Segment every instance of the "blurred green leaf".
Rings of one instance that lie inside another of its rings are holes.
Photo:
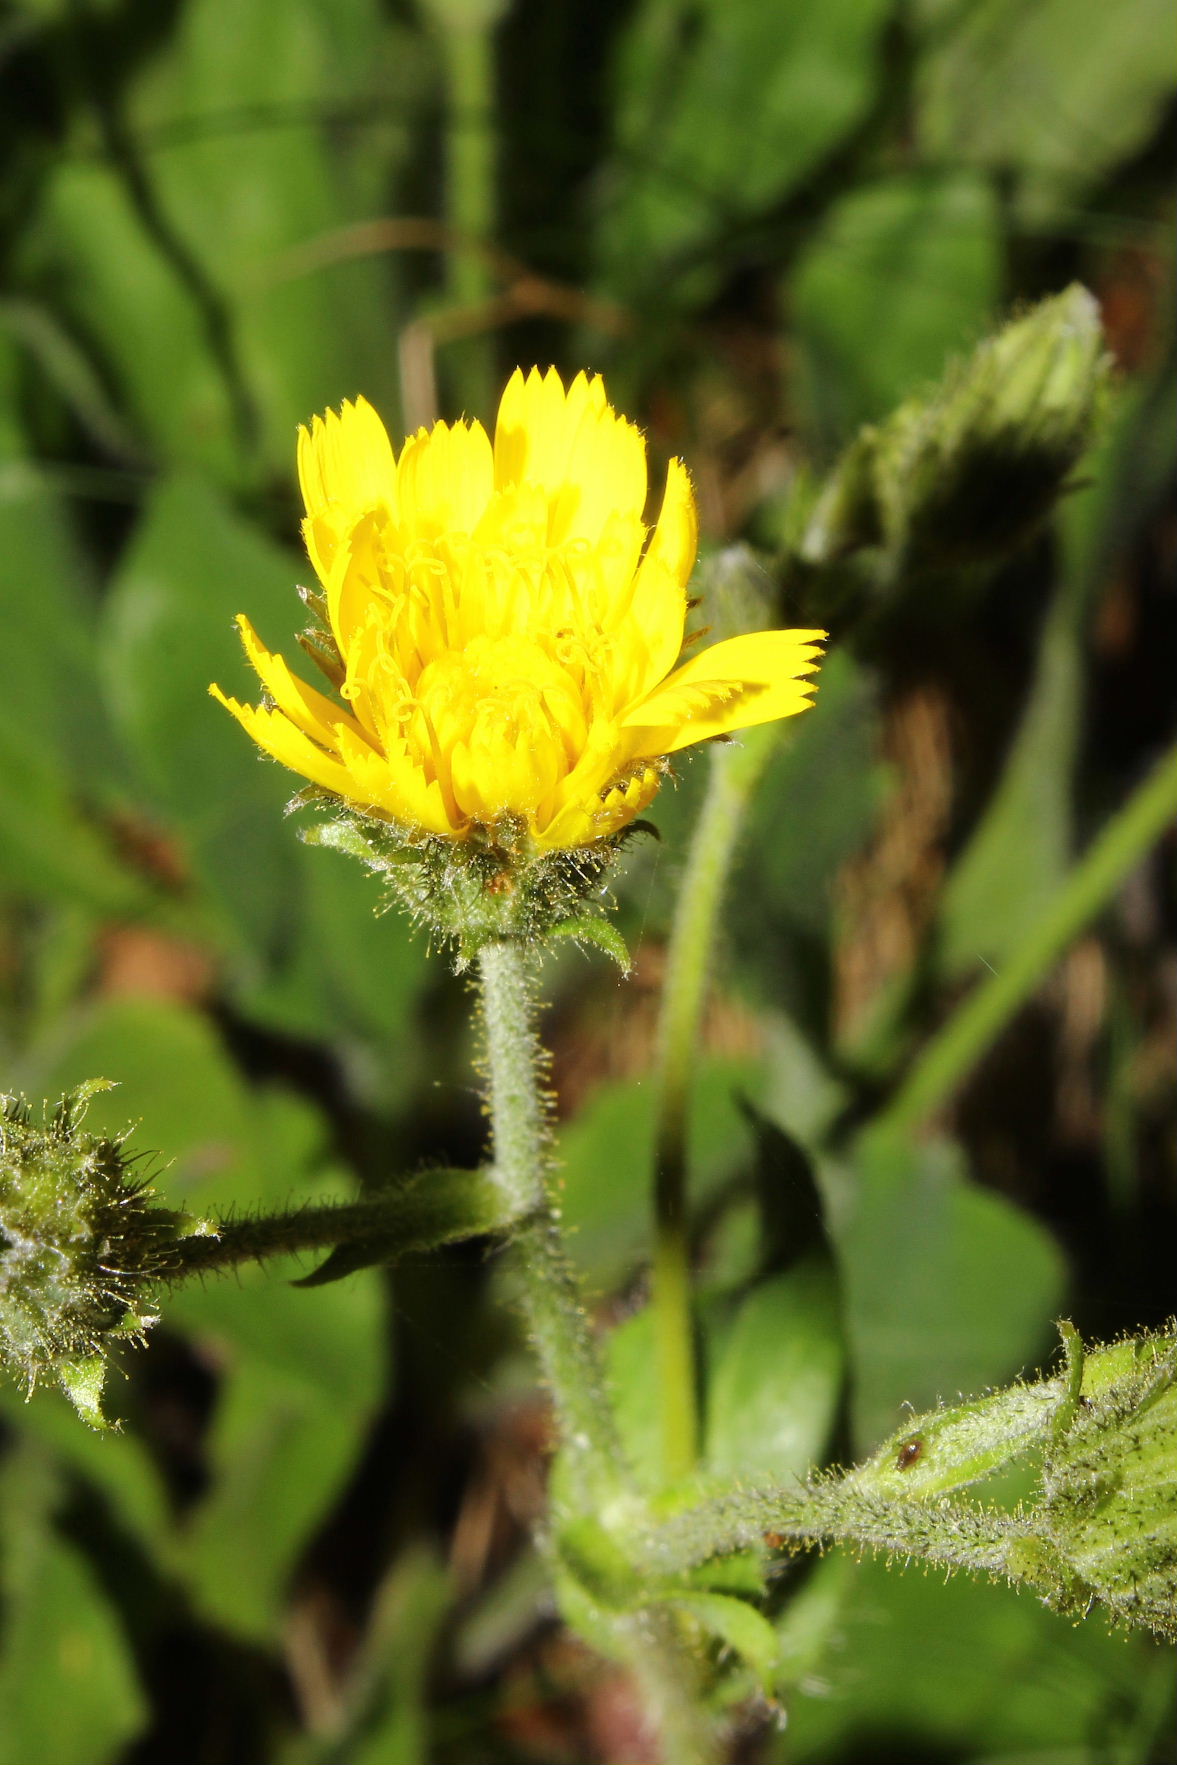
[[[827,1258],[816,1251],[784,1273],[773,1276],[749,1292],[711,1350],[712,1367],[707,1383],[705,1460],[712,1471],[752,1479],[765,1475],[780,1483],[805,1476],[822,1461],[840,1396],[844,1358],[836,1275]]]
[[[788,1728],[770,1756],[782,1765],[844,1765],[861,1757],[868,1737],[884,1741],[892,1758],[952,1758],[996,1765],[1142,1765],[1162,1738],[1175,1687],[1171,1652],[1146,1640],[1112,1635],[1096,1620],[1076,1627],[1024,1595],[958,1578],[948,1582],[874,1560],[858,1564],[828,1646],[788,1699]]]
[[[623,1451],[642,1488],[654,1495],[662,1485],[662,1454],[653,1312],[647,1307],[625,1319],[610,1332],[606,1340],[607,1364]]]
[[[51,1389],[39,1389],[28,1402],[14,1386],[4,1383],[0,1385],[0,1410],[13,1430],[53,1456],[61,1468],[84,1479],[101,1495],[120,1525],[152,1552],[163,1553],[170,1525],[166,1493],[158,1472],[142,1442],[131,1431],[98,1433],[80,1425],[76,1410]],[[119,1383],[116,1377],[107,1387],[107,1411],[117,1410]],[[126,1364],[133,1365],[133,1353],[128,1352]]]
[[[621,42],[615,99],[616,143],[608,193],[598,230],[599,259],[607,286],[621,295],[643,294],[679,305],[706,297],[724,268],[719,243],[735,227],[778,203],[792,192],[865,112],[878,77],[877,42],[889,9],[884,0],[830,0],[819,8],[769,8],[757,0],[645,0]]]
[[[689,1612],[712,1634],[742,1657],[766,1691],[771,1686],[778,1655],[777,1634],[769,1622],[753,1605],[729,1595],[707,1592],[684,1596],[676,1596],[673,1603]]]
[[[102,1765],[115,1758],[143,1727],[149,1717],[118,1619],[80,1553],[52,1530],[49,1510],[60,1493],[40,1453],[23,1447],[7,1457],[0,1482],[3,1546],[0,1569],[4,1600],[4,1622],[0,1666],[0,1765],[29,1765],[32,1760],[54,1765]]]
[[[57,159],[41,200],[36,222],[22,240],[22,269],[31,286],[64,285],[68,326],[97,341],[100,371],[115,380],[135,433],[171,460],[199,463],[230,481],[243,470],[242,452],[234,428],[231,392],[209,348],[208,317],[191,287],[145,227],[122,176],[99,158],[76,155]]]
[[[649,1189],[653,1156],[655,1096],[652,1081],[630,1080],[601,1086],[560,1134],[559,1151],[563,1189],[560,1215],[569,1235],[569,1252],[593,1287],[609,1292],[648,1254],[651,1207]],[[689,1130],[692,1201],[696,1202],[710,1193],[748,1156],[751,1140],[738,1103],[739,1094],[757,1093],[760,1075],[757,1064],[705,1059],[699,1064],[692,1083]]]
[[[55,764],[51,753],[26,746],[29,730],[14,740],[9,732],[0,727],[0,883],[26,897],[82,905],[101,912],[134,915],[143,910],[148,897],[141,883],[117,862],[106,839],[78,803],[67,774]]]
[[[114,717],[154,806],[172,820],[185,838],[198,873],[228,917],[229,934],[261,954],[279,943],[297,909],[290,899],[293,832],[282,825],[282,810],[297,784],[286,770],[260,763],[250,741],[206,692],[211,680],[240,696],[256,696],[232,621],[245,607],[272,648],[290,643],[302,610],[295,591],[298,564],[233,514],[213,487],[193,477],[166,481],[152,494],[113,585],[102,631],[102,656]]]
[[[350,1765],[426,1765],[430,1755],[429,1669],[440,1629],[454,1601],[450,1574],[423,1545],[405,1554],[382,1585],[359,1669],[367,1718],[355,1725],[359,1734],[349,1753]]]
[[[168,215],[174,217],[225,301],[265,464],[286,480],[292,472],[295,427],[316,412],[361,390],[379,406],[389,404],[393,391],[382,266],[368,254],[319,266],[286,256],[380,210],[392,163],[405,152],[417,97],[412,37],[386,21],[378,0],[257,0],[243,10],[234,0],[186,0],[167,54],[152,62],[132,95],[133,138]]]
[[[941,899],[936,948],[937,962],[950,977],[966,973],[983,963],[992,967],[1019,946],[1042,916],[1070,867],[1073,833],[1072,780],[1082,712],[1082,638],[1074,586],[1063,583],[1055,593],[1043,631],[1031,694],[996,791],[971,842],[953,869]]]
[[[917,81],[918,131],[928,156],[986,167],[1011,179],[1019,215],[1027,222],[1072,222],[1065,209],[1147,140],[1177,86],[1177,49],[1165,0],[1130,0],[1112,9],[1097,0],[1040,0],[1030,8],[1013,0],[985,0],[959,8],[927,32]]]
[[[221,1380],[206,1450],[213,1481],[189,1518],[179,1562],[201,1608],[231,1629],[259,1639],[273,1636],[288,1579],[302,1547],[352,1469],[387,1376],[383,1288],[378,1276],[366,1272],[311,1295],[289,1284],[306,1266],[289,1258],[172,1292],[163,1311],[169,1328],[184,1331]],[[336,1175],[328,1188],[313,1169],[325,1136],[313,1106],[281,1092],[253,1094],[243,1085],[207,1023],[195,1013],[159,1001],[110,1003],[79,1023],[69,1048],[60,1050],[53,1078],[62,1087],[75,1075],[117,1074],[124,1088],[94,1098],[91,1119],[96,1132],[121,1130],[132,1111],[140,1119],[133,1144],[170,1161],[154,1182],[162,1197],[212,1214],[327,1200],[340,1187]]]
[[[325,1516],[353,1467],[380,1390],[383,1368],[378,1346],[382,1316],[378,1284],[371,1276],[355,1276],[349,1283],[311,1295],[295,1293],[300,1312],[274,1299],[280,1288],[220,1287],[213,1317],[198,1332],[203,1344],[221,1353],[223,1384],[207,1445],[213,1486],[192,1517],[181,1551],[181,1570],[201,1610],[236,1633],[267,1642],[278,1636],[287,1585],[314,1525]],[[289,1370],[301,1344],[305,1367],[296,1375]],[[347,1368],[347,1382],[331,1389],[331,1373]],[[198,1327],[195,1306],[182,1308],[189,1327]],[[221,1331],[233,1331],[237,1339],[230,1347]],[[280,1281],[283,1271],[275,1268],[269,1280]]]
[[[254,1198],[258,1185],[258,1150],[248,1094],[203,1016],[167,1001],[111,1000],[77,1017],[53,1054],[52,1067],[36,1074],[34,1087],[54,1095],[97,1076],[112,1078],[115,1088],[96,1094],[88,1105],[88,1130],[114,1136],[135,1125],[128,1151],[147,1160],[155,1188],[167,1204],[184,1206],[187,1198],[196,1214]]]
[[[1177,453],[1177,427],[1161,419],[1147,385],[1119,390],[1110,420],[1083,466],[1084,482],[1059,508],[1060,579],[1045,620],[1031,692],[990,804],[950,876],[941,901],[935,958],[947,975],[960,975],[983,961],[993,964],[1012,954],[1042,918],[1070,869],[1073,846],[1073,785],[1083,721],[1085,648],[1093,597],[1123,518],[1123,505],[1142,493],[1156,497],[1160,478]],[[1141,453],[1149,464],[1141,473]]]
[[[297,842],[294,824],[286,823],[282,836],[292,844],[292,886],[300,889],[305,906],[290,943],[277,953],[275,970],[244,993],[249,1011],[257,1020],[273,1023],[281,1032],[353,1040],[358,1034],[376,1043],[376,1058],[353,1063],[352,1080],[368,1101],[392,1108],[410,1094],[420,1077],[420,1062],[425,1051],[417,1010],[419,996],[434,973],[428,945],[403,912],[390,908],[377,879],[352,857],[320,845]]]
[[[285,255],[372,213],[381,200],[391,159],[404,149],[414,67],[409,33],[401,31],[396,55],[375,0],[260,0],[243,11],[230,0],[187,0],[167,37],[121,83],[110,78],[105,47],[92,39],[85,19],[75,19],[89,103],[78,108],[74,154],[58,159],[24,248],[26,271],[36,283],[53,282],[74,326],[93,341],[142,431],[169,464],[198,464],[232,485],[256,477],[256,466],[288,475],[295,423],[362,387],[384,404],[392,393],[381,301],[383,274],[370,258],[287,261]],[[329,129],[335,113],[366,118],[362,155],[344,149],[349,136]],[[98,136],[103,158],[82,156]]]
[[[856,1451],[866,1452],[899,1424],[901,1405],[924,1408],[974,1394],[1035,1364],[1050,1342],[1051,1322],[1062,1302],[1064,1273],[1060,1252],[1045,1230],[1008,1200],[965,1179],[960,1153],[948,1143],[872,1142],[868,1139],[856,1144],[853,1183],[843,1215],[834,1218],[851,1362]]]
[[[113,743],[102,711],[94,658],[95,607],[89,592],[88,567],[62,499],[40,484],[24,461],[0,463],[0,601],[4,609],[4,640],[0,648],[0,879],[25,894],[85,902],[106,911],[130,911],[141,906],[145,891],[121,866],[82,802],[86,788],[96,796],[109,785],[114,766]]]
[[[808,432],[826,449],[842,444],[861,423],[880,418],[923,383],[939,377],[950,355],[973,346],[990,317],[1000,292],[1000,218],[996,195],[985,180],[967,173],[916,172],[856,186],[836,203],[795,267],[789,288],[797,351],[796,398]]]
[[[815,709],[791,728],[771,760],[753,798],[727,898],[739,906],[725,914],[720,935],[730,950],[731,970],[755,1004],[789,1014],[799,1033],[820,1049],[828,1034],[828,949],[835,906],[835,885],[839,868],[868,838],[886,789],[887,775],[877,759],[878,717],[875,680],[842,649],[824,664]]]

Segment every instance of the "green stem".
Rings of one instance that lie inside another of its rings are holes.
[[[840,1543],[993,1574],[1006,1574],[1009,1544],[1033,1535],[1033,1519],[967,1503],[930,1502],[866,1496],[849,1481],[833,1480],[803,1488],[735,1491],[668,1520],[650,1539],[649,1566],[663,1575],[677,1575],[736,1551],[762,1549],[766,1536],[798,1546]]]
[[[978,986],[933,1041],[870,1132],[899,1133],[912,1129],[947,1100],[1075,938],[1106,905],[1124,879],[1177,815],[1177,750],[1173,748],[1118,813],[1109,822],[1071,872],[1052,905],[1006,967]]]
[[[686,1193],[689,1095],[713,949],[716,921],[748,802],[775,744],[776,731],[753,729],[737,744],[712,747],[707,794],[692,839],[670,939],[668,968],[661,1013],[655,1140],[653,1306],[661,1413],[662,1470],[668,1484],[691,1473],[699,1452]]]
[[[167,1274],[172,1281],[278,1255],[354,1245],[372,1249],[374,1262],[505,1229],[511,1222],[514,1212],[500,1185],[484,1172],[436,1169],[399,1188],[356,1202],[302,1208],[281,1214],[225,1221],[175,1239]],[[187,1222],[176,1216],[181,1231]]]
[[[496,234],[496,148],[494,126],[495,88],[493,38],[500,10],[497,6],[438,7],[446,87],[446,220],[455,238],[447,257],[446,295],[454,307],[477,308],[489,299],[492,287],[486,248]],[[461,340],[453,345],[459,392],[465,411],[485,419],[489,415],[493,391],[491,342],[488,334]]]
[[[485,942],[478,958],[487,1053],[488,1098],[493,1130],[494,1175],[509,1209],[522,1218],[512,1234],[512,1265],[518,1284],[521,1307],[551,1395],[576,1501],[586,1511],[597,1511],[626,1492],[628,1482],[601,1363],[574,1272],[564,1251],[552,1191],[551,1098],[545,1087],[547,1057],[536,1034],[533,983],[523,942],[507,938]]]

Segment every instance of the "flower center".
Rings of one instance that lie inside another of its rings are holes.
[[[428,775],[436,777],[458,818],[490,823],[500,815],[542,816],[544,808],[583,750],[587,728],[584,705],[573,678],[545,648],[529,638],[474,637],[462,651],[447,651],[430,661],[420,673],[405,733]]]

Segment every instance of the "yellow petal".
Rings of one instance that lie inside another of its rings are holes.
[[[691,743],[800,712],[809,704],[815,687],[806,678],[820,662],[820,643],[826,634],[813,629],[749,633],[718,643],[686,663],[622,718],[634,756],[668,754]]]
[[[246,615],[237,615],[237,623],[248,658],[277,707],[302,731],[329,748],[336,745],[336,731],[339,724],[347,724],[362,740],[362,731],[349,712],[296,677],[282,657],[268,652],[260,641]]]
[[[244,705],[226,695],[215,684],[209,687],[210,694],[228,709],[260,748],[303,777],[346,798],[355,797],[351,775],[345,766],[324,752],[280,711]]]
[[[642,671],[627,685],[634,698],[648,693],[669,671],[681,651],[687,606],[686,588],[694,567],[697,545],[697,514],[689,476],[679,459],[670,462],[662,507],[654,533],[636,575],[628,616],[643,639],[644,657]]]
[[[609,408],[601,379],[580,373],[566,391],[554,368],[542,376],[535,368],[525,377],[517,369],[501,399],[495,433],[494,458],[496,488],[502,490],[524,484],[539,484],[549,502],[548,543],[557,546],[581,540],[595,543],[610,515],[642,515],[647,493],[645,446],[639,430]]]
[[[394,516],[397,506],[397,478],[393,451],[385,428],[375,410],[362,398],[344,402],[338,414],[330,411],[299,430],[297,452],[298,471],[307,517],[302,527],[310,555],[320,580],[325,581],[336,547],[355,521],[372,508],[381,508]]]
[[[353,798],[378,808],[404,825],[451,837],[462,831],[447,812],[439,786],[426,778],[419,765],[415,764],[402,743],[396,751],[379,756],[345,730],[341,734],[340,747],[346,763]]]
[[[431,538],[442,532],[473,534],[489,503],[494,489],[493,457],[489,440],[481,423],[447,425],[439,421],[431,430],[419,430],[405,445],[398,469],[401,518],[406,533]]]

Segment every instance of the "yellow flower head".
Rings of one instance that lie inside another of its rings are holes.
[[[493,443],[479,423],[437,424],[410,437],[397,461],[380,418],[362,398],[300,430],[298,456],[307,549],[323,588],[338,664],[340,704],[296,679],[282,658],[266,652],[244,615],[237,623],[270,703],[254,709],[211,689],[265,752],[355,807],[411,830],[458,840],[509,817],[526,827],[537,850],[581,848],[621,829],[645,808],[659,787],[663,757],[690,743],[802,711],[810,700],[821,632],[777,630],[737,637],[703,650],[678,667],[696,547],[696,514],[688,475],[673,459],[653,533],[642,522],[648,493],[645,445],[639,430],[609,407],[601,379],[580,374],[566,391],[556,371],[513,374],[501,399]]]

